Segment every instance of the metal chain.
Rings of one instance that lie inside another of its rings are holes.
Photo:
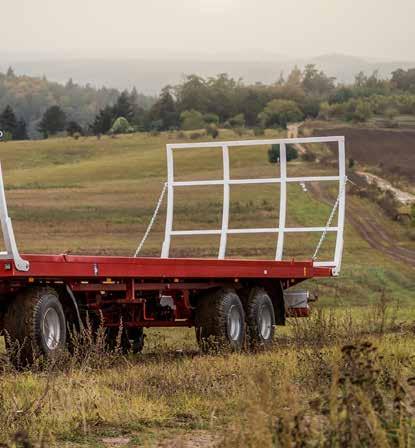
[[[165,182],[163,187],[159,198],[157,203],[153,214],[145,233],[134,254],[134,257],[137,257],[141,250],[153,226],[155,221],[161,205],[167,188],[167,182]]]
[[[329,228],[337,210],[340,200],[346,186],[348,179],[346,176],[345,179],[340,188],[338,196],[328,219],[324,230],[316,247],[312,260],[316,259],[319,251],[326,237]]]

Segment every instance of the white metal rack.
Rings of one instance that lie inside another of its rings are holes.
[[[321,137],[285,139],[252,140],[179,144],[170,144],[166,145],[168,174],[167,181],[167,209],[165,235],[161,256],[165,259],[169,257],[171,236],[194,235],[220,235],[220,241],[218,255],[219,260],[225,258],[228,234],[255,234],[272,233],[277,234],[275,260],[283,260],[284,244],[284,237],[286,233],[306,232],[336,232],[336,242],[333,260],[313,262],[315,266],[326,266],[331,267],[336,275],[340,271],[343,248],[343,239],[345,215],[345,196],[346,192],[344,186],[346,181],[345,164],[345,144],[344,137],[338,136],[334,137]],[[336,226],[320,227],[286,227],[287,193],[287,183],[316,182],[322,181],[339,181],[338,217]],[[274,182],[280,184],[279,227],[233,229],[229,228],[229,216],[230,186],[245,184],[273,184]],[[220,229],[204,230],[173,230],[174,202],[174,189],[180,187],[207,186],[210,185],[223,185],[223,199],[222,224]],[[338,145],[338,175],[330,176],[287,177],[286,144],[333,143]],[[230,174],[229,150],[234,147],[273,145],[280,144],[280,177],[243,179],[231,179]],[[223,179],[212,180],[174,181],[174,150],[195,150],[200,148],[216,148],[222,150],[223,168]]]

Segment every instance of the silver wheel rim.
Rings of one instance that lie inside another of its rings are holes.
[[[44,315],[42,327],[43,334],[46,345],[50,351],[56,349],[59,344],[61,337],[61,326],[59,316],[57,312],[54,308],[50,307],[46,310]]]
[[[261,336],[264,340],[268,340],[270,338],[272,330],[272,318],[270,309],[266,306],[262,306],[260,314],[259,316],[260,324],[260,332]]]
[[[235,305],[230,306],[228,321],[229,336],[232,341],[235,341],[239,339],[241,331],[242,325],[242,317],[240,312],[237,306]]]

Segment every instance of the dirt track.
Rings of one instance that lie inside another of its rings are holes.
[[[399,261],[404,262],[415,268],[415,251],[396,246],[396,241],[388,233],[366,209],[363,214],[361,209],[348,201],[346,208],[346,218],[353,226],[364,240],[368,242],[371,247],[384,253]],[[311,182],[308,187],[313,195],[319,200],[332,207],[335,200],[331,198],[321,188],[320,184],[314,185]],[[298,130],[302,123],[294,123],[287,126],[287,138],[296,138],[298,135]],[[295,145],[300,153],[303,153],[307,150],[301,145]]]
[[[368,242],[372,247],[390,256],[395,259],[406,263],[415,268],[415,251],[395,246],[396,242],[383,227],[379,225],[375,217],[365,210],[362,214],[362,209],[356,206],[349,201],[346,207],[346,218],[353,226],[364,240]],[[327,204],[332,208],[334,201],[321,189],[320,185],[309,184],[308,186],[313,195],[319,200]]]

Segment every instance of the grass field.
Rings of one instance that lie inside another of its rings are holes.
[[[306,282],[305,286],[318,290],[320,301],[313,318],[278,329],[275,348],[268,352],[255,354],[203,356],[198,353],[192,330],[149,331],[145,351],[141,356],[127,358],[103,354],[92,345],[88,360],[71,359],[60,371],[52,368],[16,374],[2,356],[0,380],[0,442],[12,444],[13,436],[19,430],[28,431],[31,439],[39,441],[44,438],[46,446],[110,446],[102,440],[109,437],[126,438],[128,446],[279,446],[410,446],[414,444],[411,376],[414,370],[415,275],[413,269],[371,248],[352,227],[347,226],[345,240],[345,253],[341,278]],[[148,223],[165,179],[165,142],[178,141],[175,134],[150,135],[133,134],[116,138],[68,138],[0,144],[0,159],[2,163],[10,212],[21,253],[59,253],[132,254]],[[260,187],[231,187],[231,226],[242,227],[278,225],[278,186]],[[219,228],[222,204],[220,187],[202,187],[176,193],[176,229]],[[290,186],[288,192],[288,225],[325,225],[331,209],[297,186]],[[221,152],[201,150],[197,153],[180,152],[176,175],[181,179],[212,179],[221,177]],[[240,148],[231,153],[231,177],[266,177],[274,175],[278,167],[267,162],[266,148]],[[229,238],[229,256],[263,257],[272,258],[275,247],[274,237]],[[190,237],[173,240],[172,256],[217,256],[218,238]],[[397,245],[412,246],[403,227],[388,220],[374,204],[352,197],[353,204],[364,213],[369,207],[379,223],[395,236]],[[319,236],[286,238],[286,257],[310,258]],[[163,207],[154,229],[144,247],[143,255],[158,255],[161,249],[165,211]],[[330,174],[333,168],[319,164],[296,161],[289,164],[288,175]],[[334,242],[328,239],[322,249],[321,257],[328,257]],[[230,131],[222,131],[222,139],[240,139]],[[362,341],[371,341],[376,349],[362,345]],[[267,137],[280,135],[275,131],[268,131]]]

